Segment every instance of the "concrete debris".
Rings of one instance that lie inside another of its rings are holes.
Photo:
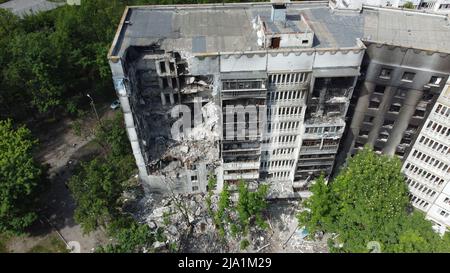
[[[176,236],[178,234],[177,227],[173,225],[172,225],[168,227],[168,230],[169,234]]]
[[[206,194],[173,195],[169,197],[155,194],[143,195],[142,199],[137,201],[136,211],[131,213],[141,222],[147,223],[152,230],[162,230],[164,241],[155,243],[153,247],[158,251],[169,251],[169,246],[174,244],[179,247],[178,251],[187,252],[213,252],[217,253],[230,252],[299,252],[303,253],[314,252],[327,252],[327,236],[317,236],[315,241],[308,240],[301,228],[298,228],[297,216],[299,201],[278,201],[270,203],[266,215],[270,229],[260,230],[255,226],[251,226],[248,238],[250,245],[246,250],[240,250],[240,242],[243,238],[236,239],[230,235],[229,227],[225,227],[227,231],[226,241],[220,238],[206,204]],[[218,195],[214,194],[211,199],[212,209],[216,211],[219,199]]]
[[[203,119],[204,117],[204,122],[190,130],[190,132],[184,137],[188,140],[205,140],[214,142],[219,140],[220,134],[219,128],[220,114],[220,107],[213,102],[209,102],[201,108]]]

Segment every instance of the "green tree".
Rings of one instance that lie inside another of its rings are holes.
[[[102,121],[102,126],[99,126],[96,130],[95,137],[95,141],[106,148],[109,155],[113,157],[119,157],[131,154],[131,149],[126,131],[124,126],[123,113],[118,111],[113,118],[106,120]]]
[[[5,75],[13,89],[17,91],[26,92],[30,100],[31,105],[41,113],[53,112],[61,103],[64,90],[64,83],[58,75],[62,74],[60,62],[60,56],[57,55],[58,49],[54,47],[50,37],[52,34],[48,31],[25,33],[21,32],[14,36],[10,43],[12,60],[9,64],[5,71]]]
[[[250,226],[253,222],[263,229],[267,227],[263,215],[264,210],[267,208],[267,203],[266,199],[268,191],[268,185],[260,185],[256,191],[249,191],[248,184],[241,180],[238,185],[238,190],[239,196],[236,208],[238,215],[241,230],[245,236],[248,233]]]
[[[343,244],[342,248],[332,247],[331,251],[348,252],[368,252],[367,244],[372,241],[380,242],[383,252],[443,252],[448,251],[443,239],[432,230],[430,222],[424,219],[423,215],[418,212],[408,213],[410,206],[408,201],[407,190],[401,170],[401,164],[398,159],[377,155],[370,148],[365,148],[353,157],[334,180],[325,186],[323,178],[318,179],[311,189],[313,196],[304,203],[307,209],[299,214],[299,223],[306,226],[312,233],[319,230],[338,234],[335,244]]]
[[[207,190],[208,191],[207,193],[206,200],[207,208],[209,215],[213,216],[212,202],[213,190],[216,188],[217,184],[217,180],[215,176],[213,175],[209,175],[208,179]]]
[[[123,115],[119,112],[113,119],[103,120],[101,125],[96,130],[95,137],[95,141],[100,144],[106,149],[105,154],[91,161],[81,164],[77,174],[72,177],[69,182],[69,187],[77,204],[75,211],[75,220],[82,225],[85,232],[89,232],[94,230],[100,226],[105,227],[110,223],[121,217],[121,210],[122,202],[121,197],[123,192],[127,187],[127,182],[135,169],[135,163],[123,123]]]
[[[139,224],[133,219],[126,217],[121,220],[117,221],[111,226],[114,226],[112,233],[115,242],[98,248],[95,252],[104,253],[141,253],[145,251],[151,250],[152,245],[155,241],[155,235],[151,231],[147,224]]]
[[[397,244],[391,246],[389,245],[386,246],[386,251],[391,252],[403,252],[412,253],[417,252],[421,253],[440,252],[450,252],[450,248],[448,232],[447,235],[442,238],[433,230],[431,222],[425,219],[423,213],[419,211],[414,211],[413,213],[404,218],[400,221],[401,229]]]
[[[229,187],[227,183],[223,183],[223,188],[220,194],[218,203],[218,207],[216,212],[214,216],[214,220],[216,227],[218,227],[220,236],[223,237],[225,236],[225,225],[230,221],[228,211],[230,207],[231,202],[230,200],[230,196]]]
[[[118,208],[120,205],[118,200],[123,190],[122,184],[115,178],[114,166],[105,163],[98,159],[95,159],[89,162],[81,164],[81,168],[80,173],[70,178],[69,187],[75,200],[77,205],[74,217],[77,222],[80,223],[85,232],[89,232],[94,230],[100,226],[106,226],[114,217],[118,215]]]
[[[311,187],[311,192],[315,193],[310,198],[305,200],[304,204],[308,209],[301,212],[298,217],[300,223],[304,223],[311,234],[313,234],[319,231],[326,231],[330,230],[330,227],[333,227],[333,218],[336,213],[336,199],[330,187],[327,186],[324,176],[320,176]]]
[[[21,232],[36,220],[37,216],[33,210],[36,200],[36,195],[41,184],[43,172],[32,156],[34,148],[37,143],[33,138],[29,130],[23,126],[14,128],[11,120],[1,120],[0,123],[0,231],[4,231]]]
[[[10,45],[11,40],[17,31],[20,31],[20,19],[8,10],[0,9],[0,64],[2,64],[0,67],[0,119],[17,116],[24,111],[23,105],[24,105],[26,101],[24,93],[12,88],[11,85],[12,84],[4,74],[5,69],[11,61],[11,49]]]
[[[407,190],[401,170],[401,162],[396,158],[392,158],[385,156],[379,156],[372,151],[366,148],[349,161],[348,166],[342,170],[332,183],[332,190],[337,197],[338,217],[336,220],[337,229],[341,239],[345,244],[345,249],[352,251],[365,251],[368,241],[380,241],[382,244],[387,243],[396,238],[395,228],[398,224],[398,219],[405,214],[408,203]]]
[[[403,5],[403,8],[410,9],[414,9],[415,7],[413,3],[409,1],[407,2]]]

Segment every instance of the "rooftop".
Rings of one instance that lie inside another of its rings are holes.
[[[129,46],[147,46],[157,42],[162,49],[182,51],[198,54],[225,52],[236,52],[266,50],[259,47],[257,43],[257,35],[252,25],[257,16],[270,19],[272,4],[268,3],[248,3],[193,5],[148,6],[136,6],[127,8],[112,47],[111,56],[121,56]],[[450,23],[447,16],[439,15],[425,14],[413,11],[407,11],[384,8],[366,7],[360,12],[350,12],[334,11],[327,6],[327,2],[317,1],[313,2],[289,2],[286,17],[289,23],[282,27],[291,29],[302,28],[301,17],[305,18],[310,28],[315,34],[312,50],[328,48],[345,48],[358,47],[357,39],[441,52],[450,53]],[[268,29],[274,32],[279,28],[279,24],[269,25]]]

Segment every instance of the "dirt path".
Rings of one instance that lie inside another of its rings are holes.
[[[74,222],[74,212],[76,205],[67,186],[67,182],[72,175],[73,169],[73,164],[84,157],[97,152],[98,147],[92,144],[93,134],[83,137],[75,134],[74,130],[71,129],[71,120],[65,120],[54,130],[61,130],[63,133],[51,134],[48,139],[43,139],[41,157],[42,162],[50,165],[51,188],[44,198],[46,206],[43,209],[42,213],[48,220],[53,229],[57,230],[67,242],[73,242],[80,245],[80,252],[92,252],[97,245],[106,242],[106,235],[100,230],[84,235],[80,225]],[[89,128],[94,128],[96,121],[91,119],[83,121],[84,126]],[[109,111],[104,114],[109,117]]]
[[[61,252],[61,245],[70,242],[76,242],[69,244],[80,245],[80,252],[92,252],[97,245],[106,243],[108,240],[105,234],[102,230],[98,230],[89,234],[83,234],[81,227],[74,220],[74,210],[76,205],[67,186],[67,182],[72,175],[74,164],[85,157],[97,153],[99,148],[93,141],[93,135],[81,136],[77,135],[72,128],[72,121],[69,119],[64,119],[52,125],[44,131],[35,132],[38,136],[41,149],[38,155],[38,160],[43,164],[48,164],[51,183],[50,187],[41,200],[44,205],[39,210],[40,222],[31,228],[31,234],[27,236],[16,237],[9,240],[7,248],[11,252],[20,252],[18,253],[39,251],[48,252]],[[96,119],[88,119],[83,121],[83,126],[90,131],[96,124]],[[114,113],[111,111],[107,110],[102,114],[102,118],[111,117]]]

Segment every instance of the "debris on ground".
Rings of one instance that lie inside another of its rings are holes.
[[[276,252],[291,252],[304,253],[317,252],[321,253],[328,252],[326,236],[317,237],[313,240],[308,239],[308,231],[298,226],[297,215],[299,211],[299,201],[274,201],[270,203],[266,212],[266,216],[269,227],[264,231],[251,226],[249,238],[249,246],[244,250],[240,249],[241,238],[235,238],[228,234],[223,239],[219,236],[212,217],[207,210],[206,194],[200,193],[192,194],[165,196],[154,194],[142,194],[134,200],[133,214],[139,222],[145,223],[154,231],[161,230],[165,242],[158,242],[153,245],[155,251],[204,252],[222,253],[229,252],[265,253]],[[211,207],[215,211],[218,201],[218,195],[214,194],[211,199]],[[168,248],[173,245],[177,245],[176,250]]]

